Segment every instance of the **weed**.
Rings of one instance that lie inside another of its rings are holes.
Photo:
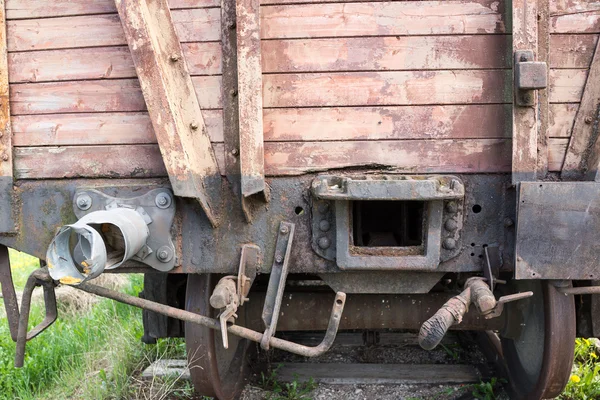
[[[576,338],[574,364],[571,376],[564,392],[559,398],[563,400],[595,399],[600,398],[600,363],[598,363],[599,355],[600,351],[596,344],[598,340],[594,339]]]
[[[460,357],[460,353],[459,352],[460,348],[458,344],[454,344],[450,345],[447,346],[441,343],[440,344],[440,345],[453,360],[458,361],[459,361]]]
[[[309,393],[313,391],[317,386],[312,377],[309,380],[304,382],[299,382],[299,378],[296,374],[293,381],[289,383],[280,383],[277,378],[277,371],[282,367],[281,363],[267,374],[261,372],[261,380],[260,385],[262,388],[271,392],[267,396],[267,400],[310,400]]]
[[[484,400],[496,400],[497,398],[494,392],[495,387],[502,381],[494,377],[492,377],[489,382],[485,382],[481,381],[479,384],[473,385],[473,389],[472,394],[475,399]]]

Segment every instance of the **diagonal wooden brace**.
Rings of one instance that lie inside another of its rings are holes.
[[[213,226],[217,226],[221,195],[221,178],[214,152],[206,128],[194,88],[173,23],[170,11],[166,0],[115,0],[115,2],[133,59],[144,97],[165,165],[175,195],[197,199]]]

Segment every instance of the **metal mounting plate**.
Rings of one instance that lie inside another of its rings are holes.
[[[128,199],[112,197],[94,189],[79,189],[75,194],[73,201],[73,207],[75,215],[80,218],[94,211],[105,210],[117,207],[133,208],[140,212],[148,225],[149,233],[145,254],[139,254],[131,258],[158,270],[164,272],[170,271],[177,263],[175,248],[171,238],[171,228],[175,214],[175,205],[172,192],[167,189],[154,189],[141,196]],[[171,257],[164,261],[159,260],[157,256],[158,249],[165,249]],[[78,205],[78,200],[83,198],[87,201],[83,203]],[[164,199],[159,203],[158,198]]]
[[[600,275],[600,243],[597,238],[600,231],[600,184],[592,182],[521,182],[518,192],[518,206],[516,240],[516,268],[515,275],[517,279],[598,279]]]

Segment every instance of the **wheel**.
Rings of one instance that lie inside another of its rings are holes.
[[[203,396],[215,397],[220,400],[228,400],[237,398],[243,389],[249,370],[247,359],[250,342],[235,335],[229,335],[229,348],[224,350],[220,332],[197,324],[185,322],[185,336],[191,380],[196,391]],[[212,274],[189,274],[186,291],[186,310],[199,314],[216,318],[219,312],[210,306],[209,299],[213,289],[218,281],[218,277]],[[243,325],[243,321],[239,320],[235,323]],[[240,313],[240,319],[243,319],[243,313]]]
[[[576,330],[574,297],[560,294],[553,285],[545,281],[516,281],[511,284],[513,291],[533,291],[534,295],[530,298],[507,304],[507,324],[501,335],[502,350],[512,393],[511,399],[543,399],[556,397],[563,391],[569,379],[573,362]]]

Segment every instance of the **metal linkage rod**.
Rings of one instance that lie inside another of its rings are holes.
[[[567,295],[573,295],[596,294],[600,294],[600,286],[585,286],[583,287],[557,287],[557,290],[561,293]]]
[[[95,295],[107,298],[184,321],[202,325],[215,330],[220,330],[220,324],[218,320],[166,305],[140,298],[85,282],[73,287]],[[346,298],[346,294],[342,292],[337,292],[335,298],[326,333],[324,339],[318,346],[310,347],[302,345],[278,338],[271,337],[269,341],[269,346],[308,357],[313,357],[318,356],[326,352],[332,345],[335,339],[337,333],[345,303]],[[258,332],[236,325],[230,325],[227,329],[230,333],[255,342],[260,343],[263,337],[263,333]]]

